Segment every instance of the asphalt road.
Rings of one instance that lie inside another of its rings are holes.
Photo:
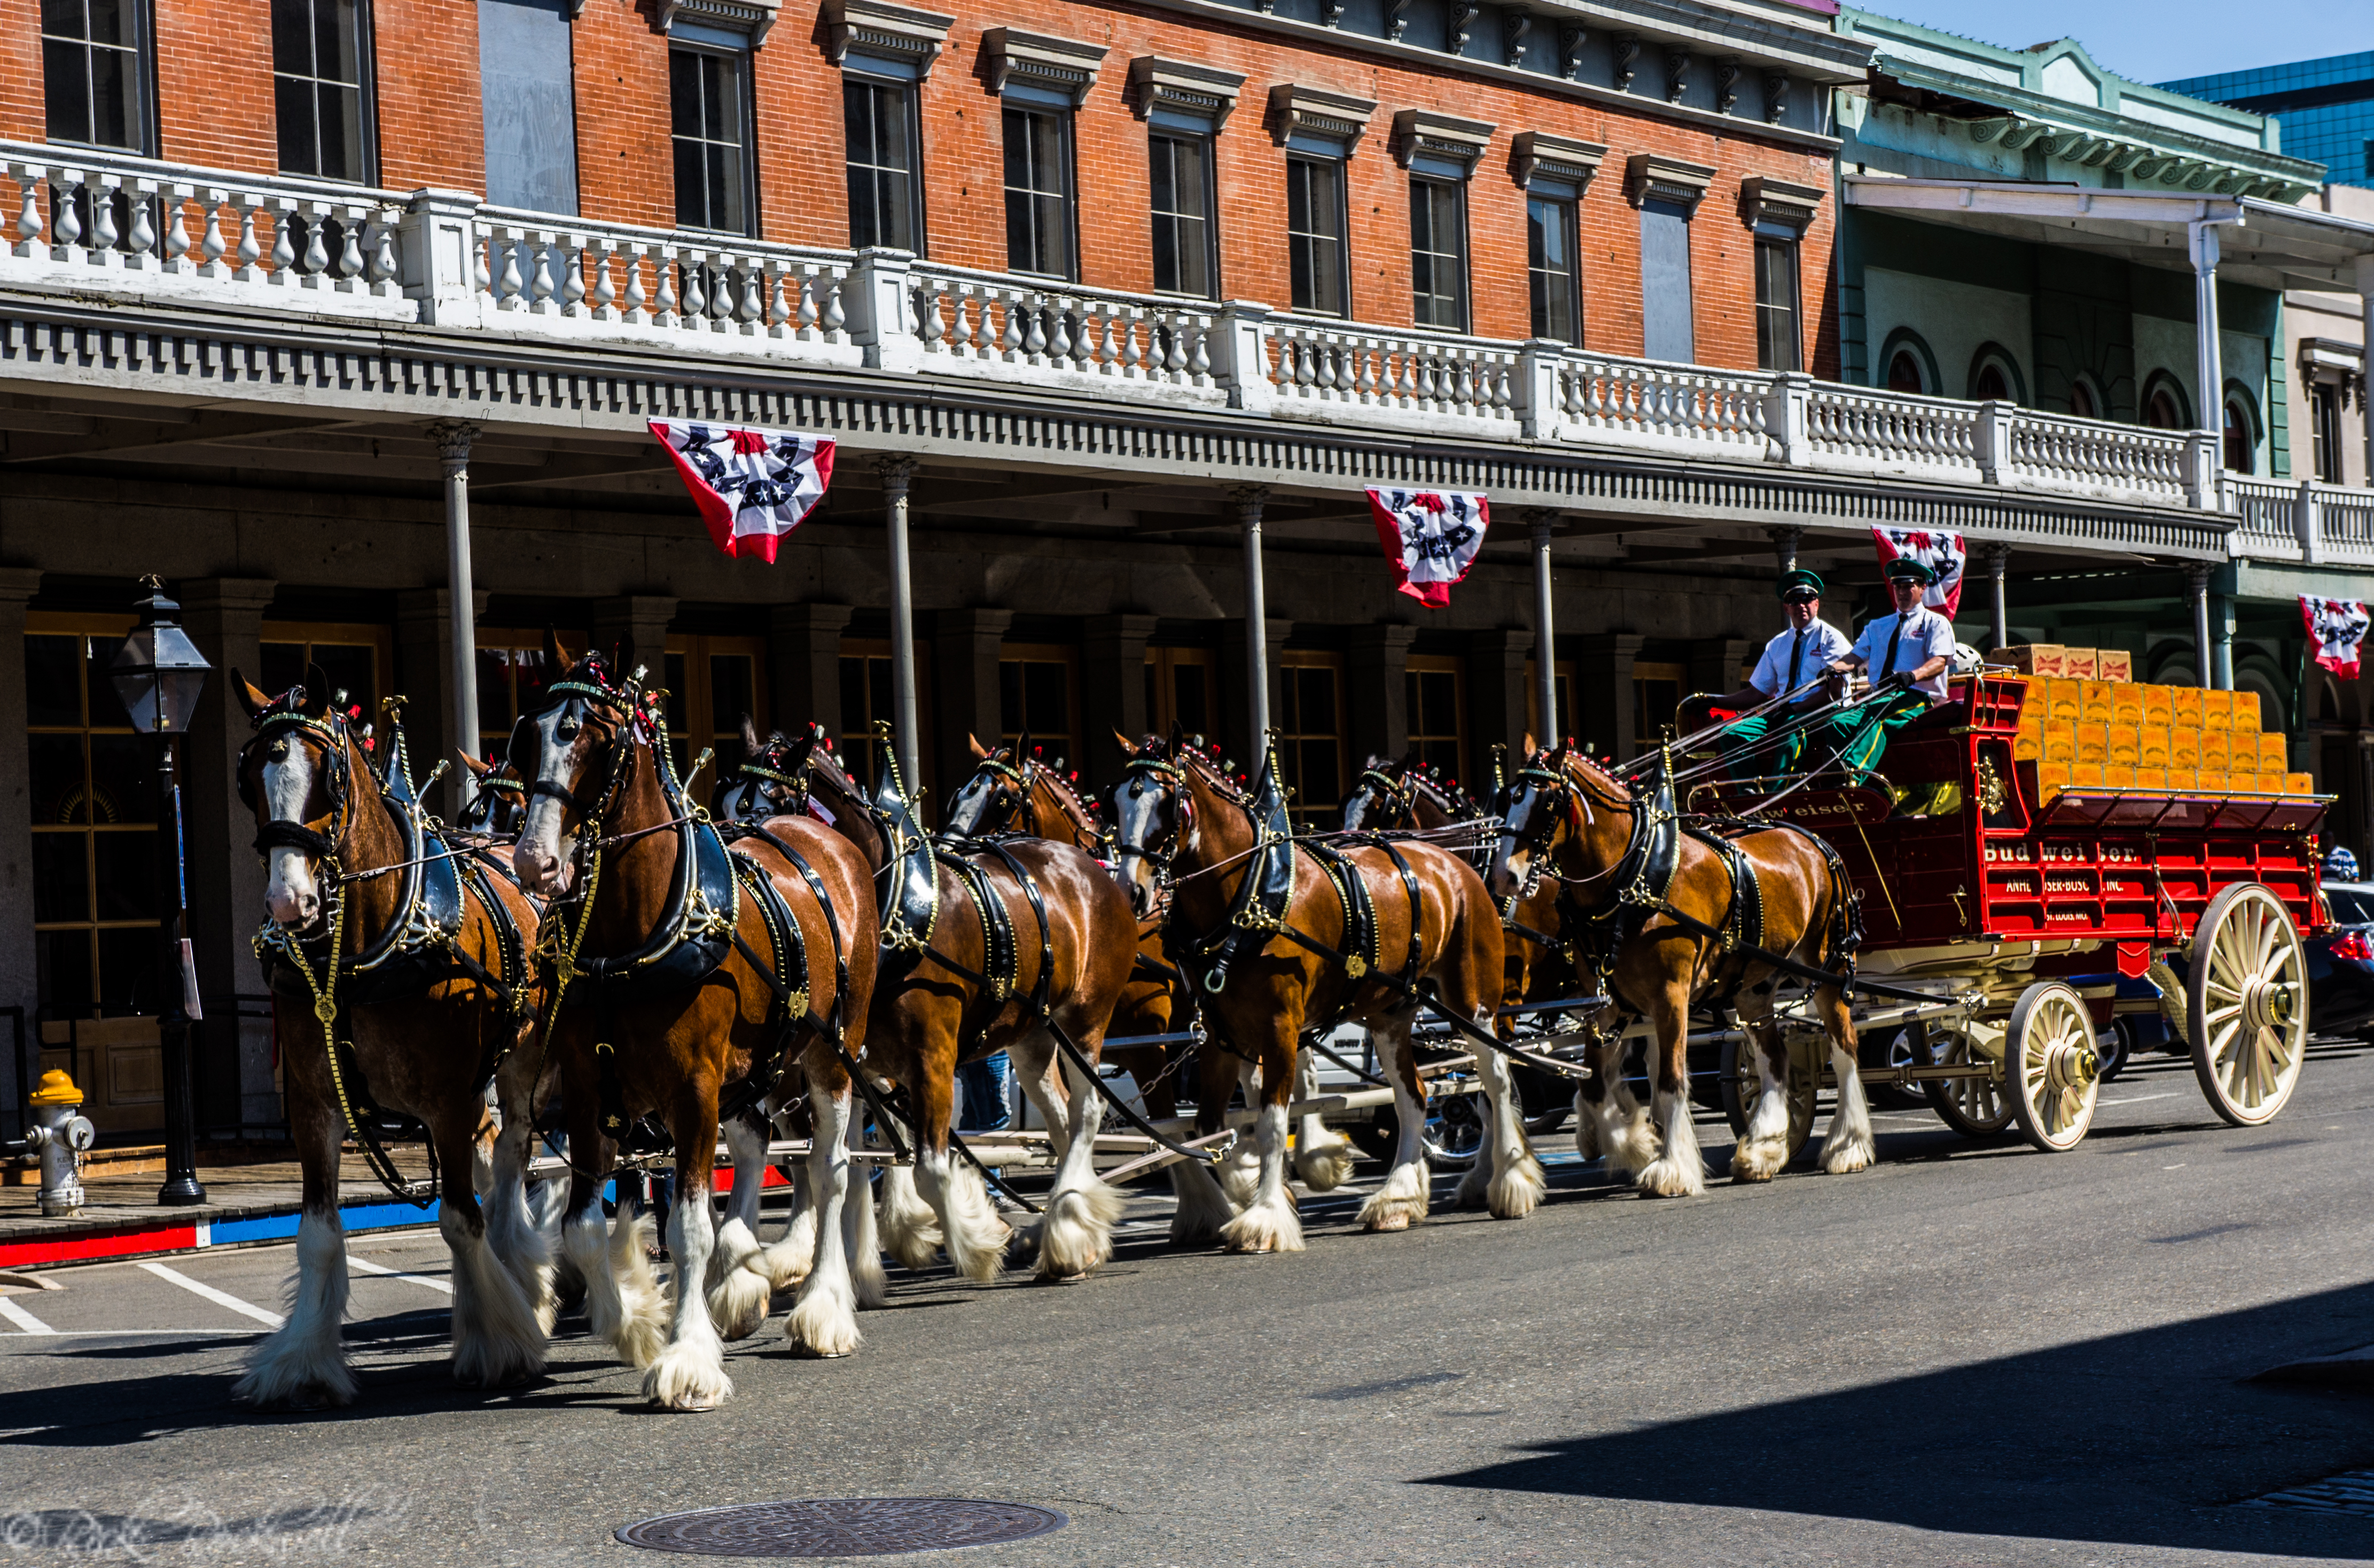
[[[893,1308],[865,1316],[866,1348],[837,1363],[792,1359],[776,1318],[729,1355],[739,1396],[716,1414],[663,1417],[640,1407],[638,1383],[565,1320],[548,1380],[493,1396],[453,1388],[442,1358],[444,1254],[431,1235],[358,1242],[355,1256],[400,1275],[358,1273],[348,1333],[365,1392],[342,1413],[257,1417],[228,1403],[229,1383],[291,1263],[284,1247],[181,1260],[63,1270],[60,1289],[0,1296],[0,1560],[562,1565],[668,1562],[610,1540],[617,1527],[667,1511],[795,1497],[934,1495],[1028,1501],[1069,1515],[1069,1527],[1024,1543],[906,1559],[954,1564],[1928,1564],[2324,1562],[2374,1557],[2374,1517],[2250,1505],[2259,1495],[2374,1465],[2374,1398],[2247,1381],[2268,1366],[2374,1341],[2374,1235],[2366,1222],[2374,1052],[2325,1047],[2281,1120],[2247,1132],[2214,1121],[2182,1063],[2151,1057],[2110,1089],[2091,1140],[2068,1156],[1960,1140],[1922,1112],[1882,1118],[1881,1166],[1851,1178],[1817,1175],[1804,1157],[1776,1183],[1661,1202],[1610,1189],[1559,1135],[1550,1205],[1522,1223],[1447,1212],[1400,1236],[1353,1232],[1348,1199],[1306,1200],[1310,1250],[1271,1258],[1169,1252],[1158,1223],[1127,1233],[1115,1263],[1086,1283],[977,1288],[893,1270]],[[1702,1122],[1710,1162],[1727,1160],[1728,1134]],[[1158,1222],[1168,1202],[1147,1194],[1132,1218]]]

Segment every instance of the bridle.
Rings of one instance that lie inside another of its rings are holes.
[[[1563,765],[1575,760],[1566,752],[1538,755],[1557,757],[1561,765],[1554,767],[1536,760],[1519,769],[1503,789],[1502,830],[1529,854],[1526,880],[1502,903],[1503,921],[1512,917],[1516,906],[1534,895],[1548,868],[1560,827],[1578,837],[1595,821],[1587,785],[1592,771],[1589,763],[1578,764],[1581,777]],[[1507,827],[1507,802],[1522,785],[1530,785],[1534,790],[1537,806],[1546,805],[1554,793],[1564,809],[1536,810],[1522,830]],[[1617,802],[1602,801],[1603,807],[1616,807]],[[1629,801],[1620,809],[1632,811]]]
[[[1001,760],[1006,749],[1002,746],[979,761],[975,778],[986,774],[1000,783],[983,807],[968,837],[985,837],[1010,830],[1017,816],[1028,806],[1031,787],[1031,769],[1036,764],[1017,748],[1017,765]]]
[[[250,779],[251,754],[264,746],[266,762],[284,760],[291,744],[317,747],[322,766],[317,777],[331,806],[319,827],[297,819],[269,817],[261,825],[252,846],[260,857],[276,848],[294,848],[317,864],[316,879],[323,886],[323,909],[316,916],[316,925],[330,915],[330,902],[340,898],[339,849],[346,840],[352,812],[352,767],[345,719],[334,707],[316,719],[300,709],[306,696],[302,685],[291,688],[254,720],[255,734],[240,753],[236,775],[239,798],[253,811],[258,804],[257,787]],[[269,923],[285,931],[276,919]]]
[[[1135,794],[1148,777],[1166,781],[1154,787],[1169,790],[1172,803],[1169,824],[1162,837],[1143,845],[1130,843],[1120,832],[1118,802],[1121,787],[1116,787],[1116,819],[1113,855],[1117,866],[1134,857],[1145,860],[1153,872],[1158,897],[1166,899],[1173,885],[1173,861],[1193,825],[1194,804],[1183,764],[1166,757],[1141,754],[1130,758],[1123,769],[1124,785]]]
[[[1374,823],[1364,823],[1363,827],[1372,830],[1387,830],[1405,818],[1415,827],[1416,790],[1414,780],[1396,777],[1381,767],[1371,767],[1361,772],[1345,803],[1365,792],[1376,798],[1383,813]]]

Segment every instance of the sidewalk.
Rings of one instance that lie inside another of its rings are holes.
[[[202,1206],[162,1208],[154,1202],[163,1176],[158,1172],[86,1176],[84,1211],[72,1219],[42,1218],[35,1187],[0,1187],[0,1269],[33,1267],[89,1259],[154,1256],[289,1238],[296,1235],[301,1190],[301,1168],[294,1162],[199,1166],[198,1176],[210,1200]],[[421,1209],[391,1195],[352,1153],[342,1164],[340,1214],[347,1232],[434,1224],[439,1206]],[[393,1144],[389,1152],[402,1175],[416,1180],[427,1177],[425,1150],[417,1144]]]

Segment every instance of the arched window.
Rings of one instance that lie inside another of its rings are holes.
[[[1968,396],[1973,400],[2022,403],[2026,401],[2024,381],[2011,355],[1997,343],[1986,343],[1973,355],[1968,377]]]
[[[1972,397],[1977,400],[2007,400],[2011,393],[2000,365],[1991,360],[1981,366],[1972,386]]]
[[[2102,403],[2090,379],[2081,375],[2072,382],[2069,392],[2070,413],[2078,418],[2098,419],[2103,417]]]
[[[2142,406],[2143,423],[2152,428],[2179,430],[2194,428],[2188,404],[2181,390],[2166,371],[2155,372],[2145,384]]]
[[[1917,395],[1939,393],[1941,387],[1933,356],[1920,336],[1909,328],[1898,327],[1887,335],[1879,357],[1883,383],[1889,392]]]
[[[2254,474],[2258,434],[2255,404],[2248,391],[2238,383],[2228,383],[2224,401],[2221,431],[2224,466],[2228,471],[2246,474]]]

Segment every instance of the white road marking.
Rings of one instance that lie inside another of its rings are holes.
[[[53,1336],[56,1331],[6,1295],[0,1295],[0,1318],[5,1318],[24,1333],[29,1335]]]
[[[286,1320],[283,1316],[191,1278],[161,1263],[142,1262],[139,1268],[202,1297],[275,1328],[281,1327]]]
[[[402,1270],[371,1262],[350,1255],[347,1260],[350,1267],[373,1275],[409,1281],[451,1295],[454,1289],[450,1282],[431,1277]]]
[[[2098,1100],[2098,1106],[2129,1105],[2164,1098],[2179,1096],[2183,1091],[2172,1091],[2157,1094],[2115,1099],[2102,1098]]]
[[[265,1331],[262,1328],[210,1328],[80,1330],[48,1329],[45,1337],[74,1338],[217,1338],[229,1335],[260,1335]],[[0,1344],[12,1338],[32,1338],[30,1334],[0,1335]]]
[[[2166,1165],[2161,1168],[2165,1171],[2170,1171],[2178,1169],[2186,1168],[2185,1163],[2178,1163],[2180,1164]]]

